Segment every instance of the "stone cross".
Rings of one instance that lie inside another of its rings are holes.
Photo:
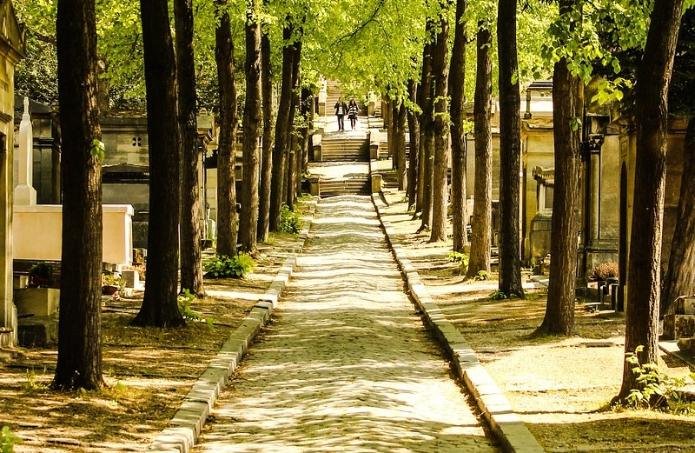
[[[36,191],[33,187],[33,135],[30,115],[29,112],[29,100],[26,96],[24,99],[24,110],[19,128],[18,141],[19,145],[18,152],[18,179],[17,184],[14,189],[14,205],[36,205]]]

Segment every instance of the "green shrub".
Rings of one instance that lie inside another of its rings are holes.
[[[245,253],[240,253],[235,257],[221,256],[216,256],[205,263],[204,269],[206,273],[204,277],[211,278],[243,278],[255,268],[255,262],[251,256]]]
[[[468,268],[469,260],[469,255],[461,252],[452,251],[446,256],[450,262],[454,262],[459,263],[460,271],[461,274],[465,274]]]
[[[209,325],[213,323],[211,319],[205,319],[200,312],[196,311],[191,308],[191,304],[197,297],[188,290],[185,290],[184,293],[178,296],[178,304],[179,310],[185,320],[200,321],[207,322]]]
[[[509,294],[508,296],[505,292],[498,290],[496,290],[489,295],[489,299],[492,300],[502,300],[509,299]]]
[[[3,426],[0,432],[0,453],[12,453],[16,444],[20,443],[20,439],[15,435],[12,432],[8,426]]]
[[[490,274],[489,272],[484,270],[480,270],[477,274],[474,279],[478,281],[484,281],[489,280],[490,276]]]
[[[590,278],[593,280],[599,280],[604,281],[610,278],[617,278],[619,275],[619,265],[615,262],[602,262],[596,265],[595,265],[590,274]]]
[[[679,389],[686,385],[686,379],[672,377],[660,371],[657,364],[651,363],[641,363],[638,354],[644,350],[644,346],[638,346],[633,353],[626,353],[626,362],[632,366],[631,370],[636,376],[636,381],[638,388],[631,389],[625,401],[626,406],[637,409],[653,409],[671,412],[690,413],[694,408],[684,400]]]
[[[280,217],[279,231],[284,233],[295,234],[299,234],[301,227],[301,219],[299,214],[291,209],[284,203],[281,208]]]

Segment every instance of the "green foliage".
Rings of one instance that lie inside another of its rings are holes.
[[[637,388],[631,389],[625,401],[627,407],[638,409],[644,409],[661,410],[671,412],[693,412],[693,407],[685,403],[678,389],[686,385],[686,379],[671,377],[660,371],[657,364],[640,362],[639,354],[644,350],[644,346],[638,346],[634,352],[626,353],[626,362],[632,366],[631,370],[636,376]]]
[[[20,438],[13,434],[11,430],[8,426],[3,426],[0,432],[0,453],[12,453],[14,450],[14,446],[20,443]]]
[[[446,256],[450,262],[455,262],[459,264],[459,270],[462,275],[467,271],[469,262],[469,256],[468,254],[452,251]]]
[[[91,155],[99,162],[103,162],[105,157],[105,144],[101,141],[97,139],[93,139],[90,150]]]
[[[203,317],[201,313],[197,311],[192,309],[191,304],[196,298],[196,296],[186,289],[183,293],[178,296],[178,307],[180,312],[184,319],[188,320],[197,321],[207,322],[208,325],[212,325],[212,319],[207,319]]]
[[[298,212],[291,209],[284,203],[281,208],[280,217],[280,222],[278,228],[279,232],[287,233],[292,234],[298,234],[301,230],[301,218]]]
[[[477,274],[474,279],[478,281],[485,281],[490,279],[490,274],[489,272],[484,270],[480,270]]]
[[[497,290],[493,292],[488,296],[489,300],[503,300],[508,299],[511,297],[503,291]]]
[[[25,374],[26,380],[22,384],[23,391],[28,392],[32,392],[45,389],[45,385],[42,384],[37,381],[35,372],[32,368],[31,370],[27,369]]]
[[[205,263],[204,268],[206,278],[243,278],[255,268],[255,262],[251,256],[245,253],[240,253],[235,257],[221,256],[215,256]]]
[[[102,286],[113,286],[117,287],[122,291],[125,287],[126,280],[116,274],[110,273],[102,273]]]

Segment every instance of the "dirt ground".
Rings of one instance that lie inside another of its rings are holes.
[[[154,436],[166,426],[192,385],[218,351],[233,329],[238,326],[257,300],[257,295],[265,291],[286,257],[298,244],[298,237],[285,234],[272,235],[267,244],[260,244],[256,269],[243,280],[228,279],[206,280],[207,298],[193,302],[190,307],[206,318],[209,322],[189,321],[184,329],[135,328],[129,325],[142,303],[142,292],[137,293],[130,299],[113,300],[105,297],[102,320],[103,350],[103,368],[108,388],[100,392],[82,392],[60,393],[48,389],[53,375],[57,354],[55,348],[18,349],[13,360],[0,363],[0,426],[7,425],[21,440],[15,451],[141,451]]]
[[[494,301],[488,296],[497,289],[494,272],[488,281],[466,281],[459,274],[456,263],[449,262],[450,243],[429,243],[427,233],[415,234],[420,222],[411,220],[412,213],[407,213],[402,193],[393,192],[385,196],[390,205],[386,210],[385,220],[389,221],[396,231],[395,242],[401,245],[419,272],[429,291],[450,320],[457,326],[499,386],[505,391],[512,405],[547,451],[622,451],[667,452],[695,451],[695,416],[679,416],[650,411],[616,410],[609,407],[610,400],[619,391],[624,359],[624,316],[608,311],[589,313],[579,303],[576,313],[576,335],[570,338],[540,337],[532,335],[542,320],[545,308],[546,294],[543,286],[530,280],[526,281],[527,299]],[[693,370],[679,360],[663,354],[660,363],[662,370],[671,375],[685,377]]]

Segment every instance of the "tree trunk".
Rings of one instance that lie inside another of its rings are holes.
[[[451,126],[452,186],[451,190],[452,204],[453,250],[457,252],[463,252],[468,242],[466,231],[467,218],[466,205],[466,165],[467,153],[464,128],[465,116],[464,108],[465,96],[465,78],[467,37],[464,16],[466,9],[466,0],[457,0],[456,12],[455,35],[451,59],[451,70],[449,74],[449,91],[451,98],[450,112],[451,116]]]
[[[281,207],[284,201],[283,197],[287,160],[286,151],[290,128],[289,119],[292,100],[294,57],[295,53],[293,44],[288,42],[293,37],[294,31],[290,18],[287,18],[287,24],[283,30],[283,40],[284,44],[283,53],[281,90],[275,130],[275,138],[273,152],[272,180],[270,212],[270,231],[278,231]]]
[[[422,150],[421,155],[423,163],[422,209],[420,230],[429,229],[431,224],[432,204],[432,190],[434,147],[433,114],[433,91],[434,87],[432,71],[433,69],[433,63],[434,43],[430,43],[426,46],[425,55],[425,59],[423,63],[422,84],[423,89],[422,102],[421,128],[422,132],[421,142]],[[427,33],[429,37],[434,32],[435,26],[433,20],[428,20],[427,25]]]
[[[219,101],[219,128],[217,166],[218,185],[217,190],[217,242],[216,251],[218,255],[231,257],[237,254],[238,223],[238,214],[236,206],[235,159],[234,143],[237,123],[236,92],[234,81],[234,45],[232,39],[230,18],[226,8],[227,0],[217,0],[215,4],[218,18],[217,22],[215,56],[217,69]]]
[[[419,211],[425,216],[426,183],[427,169],[426,164],[427,156],[425,144],[426,143],[427,119],[426,112],[428,104],[428,97],[431,90],[431,83],[430,79],[431,67],[431,44],[428,40],[423,48],[423,56],[420,83],[417,89],[417,101],[420,111],[418,115],[420,130],[418,156],[418,161],[417,192],[414,219]],[[428,19],[426,26],[428,36],[433,26],[432,21]],[[421,227],[425,225],[423,220]],[[429,216],[427,221],[429,222]]]
[[[289,125],[287,133],[286,145],[287,167],[286,183],[283,189],[283,196],[289,208],[293,208],[295,199],[294,195],[296,179],[296,154],[299,143],[295,124],[295,120],[300,104],[300,78],[299,76],[300,72],[302,44],[299,40],[293,47],[294,51],[292,73],[292,89],[291,104],[288,121]]]
[[[181,216],[180,237],[181,259],[181,292],[187,290],[199,296],[203,295],[202,257],[201,244],[200,194],[198,177],[201,160],[198,144],[195,69],[193,42],[194,25],[193,18],[192,0],[175,0],[174,4],[178,86],[178,120],[181,137],[181,156],[182,160],[181,187]]]
[[[172,39],[169,24],[168,4],[166,0],[141,0],[141,8],[147,101],[150,184],[147,273],[143,303],[140,311],[133,321],[133,325],[164,327],[180,326],[186,324],[178,308],[177,293],[178,284],[179,234],[178,228],[179,214],[179,192],[180,154],[177,114],[176,71]]]
[[[272,80],[271,47],[269,35],[267,31],[262,34],[261,41],[261,75],[262,97],[263,121],[262,150],[261,187],[259,197],[259,207],[258,240],[263,243],[268,239],[271,189],[273,159],[272,155],[273,143],[272,118]]]
[[[394,102],[391,98],[387,98],[385,111],[388,113],[383,117],[387,125],[387,154],[390,159],[391,157],[392,169],[395,169],[397,165],[396,158],[396,150],[395,152],[396,145],[395,132],[396,124],[394,112]]]
[[[259,142],[261,115],[261,26],[257,10],[258,6],[255,0],[249,2],[245,27],[246,57],[245,69],[246,75],[246,88],[243,125],[244,132],[243,147],[243,176],[242,207],[240,227],[240,240],[242,249],[251,254],[255,254],[257,250],[257,229],[259,213],[259,169],[260,157]]]
[[[411,107],[407,112],[408,124],[410,143],[410,152],[409,157],[407,193],[408,199],[408,209],[415,207],[418,191],[417,191],[419,184],[418,175],[420,144],[420,128],[418,115]],[[414,104],[417,102],[417,84],[414,79],[410,79],[408,85],[409,100]]]
[[[59,0],[58,6],[56,32],[57,42],[59,98],[63,153],[62,166],[64,186],[64,197],[62,223],[62,264],[59,315],[59,339],[57,364],[52,388],[69,391],[77,388],[98,389],[103,385],[101,351],[101,309],[102,233],[101,181],[101,157],[92,151],[94,147],[93,141],[101,139],[97,101],[97,71],[95,1]]]
[[[396,148],[395,148],[397,164],[398,185],[399,190],[405,190],[409,184],[407,177],[406,144],[406,131],[407,111],[405,106],[405,102],[401,101],[396,109],[394,109],[395,133]]]
[[[519,90],[516,32],[517,0],[499,0],[497,25],[498,35],[500,119],[500,191],[499,274],[499,290],[509,296],[516,295],[523,298],[523,291],[521,277],[520,237],[520,190],[519,175],[521,168],[520,129],[520,94]]]
[[[661,315],[665,314],[667,309],[678,297],[695,295],[695,180],[692,176],[695,172],[695,117],[691,117],[689,121],[685,141],[683,160],[683,170],[681,180],[680,196],[678,208],[678,217],[671,247],[668,271],[665,276],[661,305]]]
[[[577,240],[580,222],[581,194],[580,185],[583,168],[581,150],[582,128],[576,126],[578,119],[582,118],[584,105],[582,80],[570,72],[565,58],[555,63],[553,79],[553,107],[555,178],[552,218],[551,224],[550,277],[545,316],[538,330],[544,333],[564,335],[572,335],[574,328],[575,295],[577,263]],[[566,17],[572,11],[575,0],[562,0],[560,4],[560,15]]]
[[[470,256],[467,276],[471,278],[476,277],[481,271],[490,272],[491,268],[492,214],[492,144],[490,116],[491,116],[492,66],[490,51],[492,44],[492,37],[489,26],[485,21],[479,21],[476,41],[477,51],[477,60],[474,108],[475,163],[474,201],[472,224],[472,236]]]
[[[682,9],[683,0],[656,0],[653,8],[643,60],[638,68],[636,99],[637,144],[631,239],[628,266],[628,298],[627,303],[625,352],[633,352],[639,346],[645,347],[638,355],[642,363],[657,363],[658,351],[657,347],[660,288],[660,270],[666,157],[668,108],[667,100]],[[622,385],[618,398],[625,398],[631,389],[638,388],[637,377],[632,371],[632,365],[625,362]]]
[[[449,29],[448,20],[443,12],[440,18],[440,26],[435,44],[433,48],[432,73],[434,80],[434,110],[433,125],[435,142],[432,178],[432,213],[430,242],[446,241],[448,194],[447,174],[448,166],[449,123],[447,118],[448,108],[448,39]]]

